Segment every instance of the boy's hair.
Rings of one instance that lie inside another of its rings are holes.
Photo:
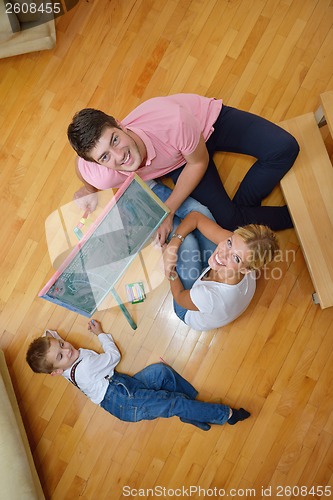
[[[103,133],[106,127],[120,128],[115,118],[102,112],[102,111],[91,108],[85,108],[75,114],[67,130],[68,139],[71,145],[78,155],[79,156],[88,161],[94,161],[90,155],[91,150],[93,149]]]
[[[268,226],[254,224],[250,224],[243,227],[238,228],[233,232],[240,236],[249,248],[250,252],[250,259],[248,262],[248,267],[254,270],[258,270],[268,263],[272,261],[276,253],[279,249],[279,243],[276,235]]]
[[[29,365],[34,372],[39,373],[45,373],[50,374],[54,369],[53,365],[47,360],[46,355],[51,345],[49,337],[45,336],[46,337],[40,337],[31,342],[26,355],[26,360]]]

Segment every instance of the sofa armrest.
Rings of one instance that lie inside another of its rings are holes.
[[[14,38],[21,29],[20,23],[18,18],[14,12],[6,14],[6,10],[5,1],[1,0],[0,3],[0,42],[6,42]]]
[[[5,0],[0,0],[0,58],[13,56],[36,51],[51,49],[56,45],[56,35],[54,18],[52,13],[42,12],[39,18],[31,21],[20,24],[17,16],[13,15],[7,16],[5,6]]]
[[[20,24],[28,23],[37,21],[41,18],[42,14],[40,8],[43,0],[5,0],[7,4],[9,1],[13,5],[13,9],[15,9],[15,3],[17,8],[15,11],[17,17]]]
[[[18,498],[26,500],[40,500],[45,499],[36,470],[17,402],[6,363],[3,351],[0,350],[0,397],[1,401],[0,414],[0,474],[1,494],[2,498]]]

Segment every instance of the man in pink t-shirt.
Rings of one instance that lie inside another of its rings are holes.
[[[169,175],[176,185],[166,203],[171,212],[158,231],[161,244],[165,242],[171,230],[175,212],[189,195],[209,208],[218,223],[225,228],[231,230],[248,223],[266,224],[275,230],[293,227],[287,207],[262,207],[261,202],[291,167],[298,153],[298,144],[291,135],[274,124],[258,116],[223,105],[222,101],[193,94],[177,94],[169,96],[153,98],[142,103],[120,122],[100,111],[87,108],[77,113],[68,128],[68,138],[77,155],[76,171],[84,186],[75,194],[76,198],[94,194],[97,190],[119,187],[130,172],[136,172],[144,181]],[[215,151],[226,151],[250,155],[258,158],[243,180],[232,201],[226,193],[213,160]]]

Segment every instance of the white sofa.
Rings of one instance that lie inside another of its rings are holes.
[[[29,12],[30,4],[38,5],[41,0],[0,0],[0,58],[11,57],[19,54],[48,49],[52,49],[56,43],[55,23],[52,15],[40,12]],[[17,14],[14,13],[14,7],[7,7],[10,2],[13,4],[22,5],[23,13],[16,6]],[[12,12],[7,15],[6,10]],[[48,18],[48,22],[43,22]]]
[[[4,353],[0,349],[0,461],[0,498],[8,500],[45,500],[42,488],[37,474],[24,427],[15,395],[6,363]]]

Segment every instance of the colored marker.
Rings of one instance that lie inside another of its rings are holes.
[[[86,209],[80,220],[78,225],[77,226],[80,230],[85,223],[88,216],[90,212],[90,210],[88,209]]]
[[[78,227],[74,227],[73,232],[74,230],[74,233],[78,239],[79,240],[83,238],[83,236],[84,236],[82,231]]]
[[[75,234],[79,240],[82,239],[83,235],[83,233],[81,230],[84,225],[85,225],[86,221],[87,218],[90,212],[90,210],[88,209],[86,209],[79,222],[77,225],[73,230]]]

